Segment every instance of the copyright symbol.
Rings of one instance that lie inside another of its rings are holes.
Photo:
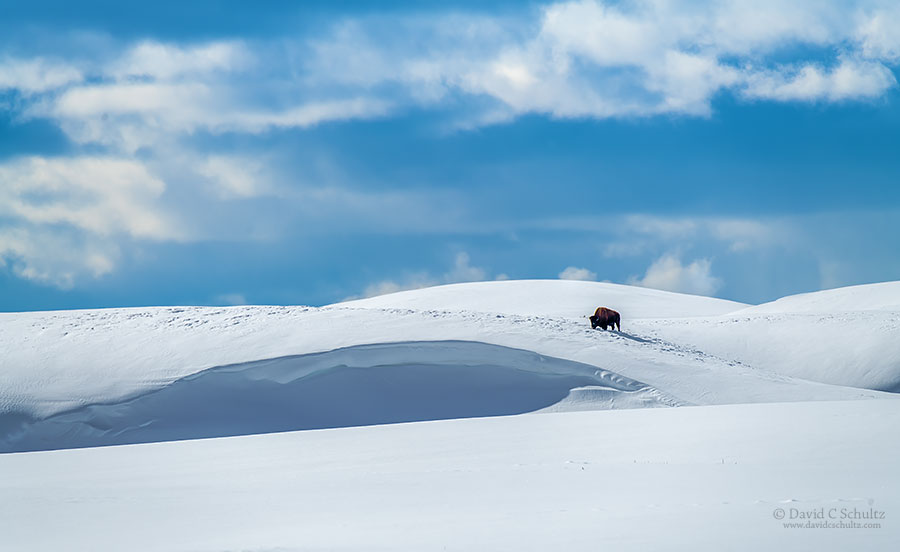
[[[779,520],[784,518],[785,516],[785,512],[784,510],[780,508],[776,508],[773,513],[774,518]]]

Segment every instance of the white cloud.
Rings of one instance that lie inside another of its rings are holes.
[[[594,281],[597,279],[597,274],[585,268],[581,268],[570,266],[559,273],[558,278],[565,280],[571,280]]]
[[[811,1],[741,0],[708,3],[674,0],[607,2],[584,0],[549,4],[542,9],[495,17],[459,14],[370,16],[337,22],[313,38],[273,37],[248,42],[221,40],[187,44],[147,40],[125,45],[90,63],[62,56],[0,59],[0,89],[16,99],[3,105],[19,117],[41,118],[57,125],[75,142],[76,154],[65,160],[24,159],[0,164],[0,216],[6,218],[1,256],[35,279],[65,281],[115,270],[121,240],[179,240],[197,237],[199,229],[185,230],[183,218],[164,205],[165,181],[178,181],[177,193],[206,200],[247,200],[274,193],[313,223],[345,215],[346,226],[377,226],[382,232],[460,228],[467,214],[456,203],[431,192],[373,192],[348,187],[337,178],[281,187],[272,182],[288,179],[267,160],[254,162],[232,154],[204,151],[194,145],[197,133],[260,134],[284,128],[306,128],[331,122],[386,117],[415,107],[456,111],[454,129],[504,123],[529,112],[558,117],[648,117],[663,114],[709,116],[713,97],[724,92],[752,101],[831,102],[876,99],[897,85],[893,70],[900,59],[900,10],[893,3],[867,0],[852,4]],[[607,255],[645,254],[704,234],[730,244],[731,251],[742,251],[781,240],[761,222],[632,216]],[[462,257],[447,274],[410,280],[413,284],[484,279],[488,274]],[[37,247],[77,252],[57,256],[70,264],[38,261]],[[207,222],[213,215],[194,216]]]
[[[5,266],[19,277],[30,280],[63,288],[71,288],[80,278],[96,278],[106,275],[114,269],[119,253],[118,247],[110,240],[95,236],[87,238],[53,228],[32,226],[15,228],[0,227],[0,267]]]
[[[776,246],[791,246],[794,236],[789,219],[776,217],[756,218],[696,216],[664,216],[640,214],[624,215],[612,225],[616,230],[616,238],[603,246],[603,254],[608,257],[623,257],[636,256],[662,248],[670,248],[707,240],[724,243],[732,253]]]
[[[453,268],[439,276],[434,276],[426,272],[419,272],[409,275],[401,281],[387,280],[368,285],[363,292],[362,297],[370,297],[414,289],[419,289],[438,285],[456,283],[482,281],[489,279],[488,273],[485,269],[471,265],[468,253],[460,252],[455,256]],[[495,278],[498,280],[509,279],[505,274],[500,274]],[[344,300],[350,300],[359,298],[359,296],[351,296]]]
[[[77,142],[102,144],[130,152],[197,131],[259,133],[278,128],[301,128],[332,121],[381,117],[411,106],[441,105],[449,94],[493,99],[495,104],[461,112],[458,127],[502,122],[524,113],[542,113],[557,117],[651,116],[669,113],[708,116],[714,95],[727,90],[745,98],[778,101],[840,101],[878,97],[897,84],[889,66],[900,58],[900,33],[894,32],[900,19],[900,8],[874,0],[851,4],[735,0],[711,3],[666,0],[611,2],[582,0],[553,3],[538,12],[525,12],[517,18],[450,14],[434,17],[410,15],[387,18],[378,15],[337,22],[330,32],[306,41],[279,37],[249,43],[219,40],[196,44],[174,44],[146,40],[124,48],[121,54],[91,70],[96,73],[88,83],[77,64],[43,59],[8,59],[0,63],[0,86],[43,96],[27,113],[56,120]],[[826,53],[815,59],[798,52],[791,63],[773,62],[771,55],[802,44]]]
[[[58,89],[83,80],[82,72],[77,68],[66,63],[50,61],[42,58],[24,59],[7,59],[0,60],[0,90],[17,90],[25,94],[33,94]]]
[[[727,243],[730,251],[737,252],[758,248],[767,247],[778,244],[787,246],[793,238],[793,233],[786,227],[786,223],[779,219],[765,219],[717,218],[702,220],[701,224],[708,235],[720,241]]]
[[[404,291],[434,286],[439,284],[439,282],[427,279],[427,277],[415,277],[408,279],[403,283],[399,283],[391,280],[387,280],[368,285],[363,292],[361,297],[365,298],[389,294]],[[360,296],[352,296],[345,299],[346,300],[358,299]]]
[[[510,114],[543,113],[558,117],[650,116],[668,113],[708,116],[712,98],[721,91],[731,91],[743,97],[779,101],[835,101],[876,97],[897,84],[887,64],[896,60],[895,34],[889,31],[894,15],[879,9],[879,2],[864,2],[856,6],[814,2],[783,3],[772,0],[701,3],[683,1],[605,2],[585,0],[549,4],[536,21],[497,20],[493,26],[476,16],[467,21],[407,19],[391,24],[379,18],[338,26],[332,38],[316,41],[314,58],[307,67],[314,81],[370,90],[387,83],[402,84],[412,100],[422,103],[437,102],[453,91],[494,98],[502,107],[488,109],[482,120],[508,120]],[[820,60],[799,58],[792,64],[776,64],[769,56],[803,44],[821,49],[829,60],[841,61],[834,69],[819,69]],[[364,51],[364,61],[357,61],[349,51]],[[477,124],[479,117],[469,117],[463,126]],[[411,43],[427,45],[423,48],[400,48]]]
[[[210,86],[198,83],[177,84],[137,82],[133,83],[90,85],[73,88],[64,93],[55,101],[52,115],[62,118],[83,118],[99,116],[158,114],[167,119],[189,119],[198,117],[196,112],[214,100]]]
[[[268,180],[263,173],[264,169],[257,161],[245,157],[233,156],[213,155],[198,164],[196,171],[210,181],[216,194],[223,199],[234,199],[254,197],[262,194],[268,191]]]
[[[28,157],[0,164],[0,216],[5,222],[0,228],[0,257],[21,277],[66,287],[71,286],[79,277],[97,277],[110,273],[116,265],[120,241],[137,239],[156,240],[180,240],[188,238],[184,230],[158,203],[165,189],[165,183],[154,176],[139,162],[107,157],[46,158]]]
[[[442,281],[445,283],[453,283],[464,282],[481,281],[487,279],[487,273],[483,268],[471,266],[469,254],[465,252],[461,252],[456,255],[454,265],[452,269],[443,275]]]
[[[243,305],[247,305],[248,301],[244,295],[239,293],[228,293],[226,294],[219,295],[214,298],[213,302],[218,305],[232,306]]]
[[[101,144],[129,153],[199,131],[257,133],[279,128],[302,128],[333,121],[382,117],[411,106],[442,106],[449,93],[478,98],[481,108],[461,110],[458,129],[506,121],[523,113],[542,113],[557,117],[651,116],[668,113],[709,116],[712,96],[727,90],[745,98],[778,101],[842,101],[878,97],[897,84],[889,65],[900,59],[900,39],[893,23],[900,20],[900,11],[878,2],[864,2],[856,6],[821,3],[731,0],[707,5],[681,1],[606,2],[583,0],[550,4],[534,16],[496,18],[467,15],[370,17],[338,22],[329,33],[307,41],[277,38],[258,42],[222,41],[183,45],[150,41],[137,42],[93,69],[93,78],[87,83],[78,64],[43,59],[8,59],[0,63],[0,86],[41,97],[26,107],[27,115],[55,120],[76,142]],[[800,44],[825,50],[825,59],[803,59],[802,53],[791,63],[773,63],[768,56]],[[484,106],[483,97],[495,100]]]
[[[275,128],[304,128],[317,125],[322,123],[355,119],[369,119],[383,116],[390,111],[390,103],[383,100],[357,97],[353,98],[321,101],[311,101],[281,110],[271,111],[250,111],[229,116],[209,126],[216,131],[233,130],[256,133]]]
[[[165,183],[155,177],[139,161],[102,157],[51,158],[29,157],[0,165],[0,214],[34,225],[69,225],[81,230],[105,236],[121,233],[140,238],[161,239],[176,239],[181,237],[181,231],[176,223],[165,215],[154,205],[165,189]]]
[[[549,5],[545,10],[540,30],[540,38],[548,43],[562,56],[575,55],[584,57],[599,65],[613,65],[642,64],[652,60],[671,38],[673,27],[661,28],[652,8],[643,13],[626,13],[619,7],[598,2],[563,2]]]
[[[783,101],[796,100],[800,101],[821,100],[834,101],[878,97],[897,84],[896,79],[891,71],[880,63],[867,62],[844,59],[835,67],[828,70],[813,64],[806,64],[795,70],[773,70],[755,73],[749,77],[744,95],[751,98],[773,99]]]
[[[598,239],[598,249],[604,257],[623,258],[657,254],[661,251],[681,250],[703,244],[714,244],[718,251],[723,244],[731,252],[744,252],[777,248],[792,248],[798,245],[799,224],[796,216],[763,216],[753,217],[690,215],[673,216],[635,213],[605,216],[605,232]],[[523,228],[531,228],[582,232],[592,232],[597,226],[597,217],[571,217],[529,220]]]
[[[151,41],[144,41],[132,47],[110,65],[107,72],[118,79],[135,78],[170,79],[207,73],[232,71],[244,68],[252,62],[252,55],[241,42],[219,42],[183,47]]]
[[[856,32],[855,40],[861,44],[863,54],[869,59],[881,59],[896,62],[900,57],[900,10],[900,5],[894,3],[886,5],[883,9],[878,9],[861,17]]]
[[[447,283],[434,278],[426,272],[421,272],[408,275],[400,282],[393,280],[384,280],[368,285],[360,296],[351,296],[344,299],[345,301],[362,298],[366,298],[409,290],[426,288]]]
[[[50,102],[35,105],[29,111],[29,115],[48,117],[57,120],[63,130],[76,142],[87,144],[94,143],[106,145],[127,153],[133,153],[142,147],[157,146],[202,129],[215,133],[236,132],[256,134],[275,128],[305,128],[332,121],[373,118],[384,115],[390,108],[388,103],[380,99],[354,98],[304,102],[279,108],[235,104],[229,95],[240,93],[232,85],[201,82],[128,82],[72,87]]]
[[[630,277],[628,283],[632,285],[683,293],[712,296],[721,287],[722,283],[720,279],[711,274],[711,262],[708,258],[695,260],[685,266],[676,255],[667,254],[654,261],[647,270],[643,277]]]
[[[619,227],[631,232],[643,234],[656,235],[669,239],[680,239],[695,234],[701,224],[699,219],[690,217],[666,217],[651,215],[633,214],[627,215]]]
[[[366,233],[443,232],[468,228],[455,196],[432,192],[355,190],[343,186],[340,171],[321,179],[298,180],[296,172],[281,171],[270,156],[238,154],[203,156],[196,151],[159,150],[159,159],[138,160],[109,156],[81,156],[57,158],[26,157],[0,163],[0,265],[24,278],[66,287],[113,272],[123,260],[120,251],[129,251],[143,242],[234,241],[267,241],[293,235],[312,240],[324,233]],[[448,273],[436,277],[434,281],[460,281],[484,278],[484,271],[470,265],[467,255],[461,253]],[[403,285],[417,287],[431,282],[414,278]],[[247,200],[258,200],[261,205],[247,206]]]

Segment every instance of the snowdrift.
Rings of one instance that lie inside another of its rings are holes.
[[[0,510],[4,549],[37,552],[127,550],[132,552],[242,550],[385,550],[419,552],[491,550],[572,552],[672,550],[711,551],[805,550],[810,551],[893,550],[900,541],[900,472],[897,468],[900,402],[880,400],[645,409],[465,419],[48,452],[0,455]],[[789,528],[791,511],[884,512],[887,519],[810,520],[881,524],[876,528]]]
[[[97,446],[266,433],[282,431],[368,425],[442,419],[519,414],[555,405],[555,410],[566,409],[562,402],[573,389],[590,395],[589,405],[591,409],[676,406],[680,403],[648,385],[588,365],[539,355],[531,352],[472,342],[419,342],[359,346],[324,353],[272,359],[213,368],[183,378],[157,390],[118,402],[93,404],[38,420],[10,419],[0,431],[0,452],[10,452]],[[573,402],[584,406],[583,396]]]
[[[640,328],[651,335],[754,367],[769,369],[785,375],[838,385],[895,392],[900,392],[900,282],[888,282],[829,290],[786,297],[766,304],[747,308],[722,316],[691,320],[689,325],[667,321],[639,321]]]
[[[0,371],[0,452],[127,443],[519,413],[772,402],[893,398],[900,378],[899,312],[892,310],[897,285],[829,292],[845,303],[867,304],[871,310],[825,313],[808,310],[822,303],[814,294],[796,300],[807,312],[783,312],[792,302],[761,312],[733,302],[603,283],[560,281],[511,281],[444,286],[322,307],[174,307],[1,314],[0,347],[5,353]],[[622,332],[592,331],[585,317],[600,303],[623,312]]]

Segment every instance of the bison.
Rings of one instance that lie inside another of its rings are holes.
[[[592,329],[599,327],[606,331],[608,326],[612,329],[620,330],[620,315],[617,311],[604,307],[599,307],[590,318]]]

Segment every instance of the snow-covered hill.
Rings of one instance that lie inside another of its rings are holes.
[[[733,302],[604,283],[557,281],[511,281],[444,286],[324,307],[187,307],[0,314],[0,344],[6,353],[0,378],[0,450],[9,451],[140,442],[391,422],[549,411],[893,397],[879,392],[797,379],[764,363],[741,362],[740,349],[694,345],[714,322],[724,324],[736,315],[708,315],[745,307]],[[623,332],[593,331],[584,316],[601,303],[623,312]],[[868,354],[874,359],[891,344],[866,342]],[[811,334],[818,330],[814,320],[806,327]],[[677,313],[684,318],[652,318]]]
[[[603,283],[522,280],[446,286],[321,307],[174,307],[0,314],[0,453],[0,543],[15,550],[516,550],[779,549],[806,550],[887,549],[900,538],[900,525],[891,521],[900,507],[896,430],[900,417],[897,389],[900,285],[892,283],[807,294],[758,306]],[[602,304],[623,313],[622,332],[591,330],[585,317]]]
[[[695,319],[686,324],[657,320],[639,321],[637,331],[687,347],[693,347],[729,360],[799,378],[839,385],[896,392],[900,391],[900,281],[834,289],[786,297],[772,302],[739,310],[721,316]]]
[[[789,296],[764,304],[743,309],[738,312],[747,314],[792,313],[824,313],[870,311],[900,312],[900,281],[894,281],[845,287]]]
[[[640,287],[601,282],[566,280],[517,280],[513,281],[495,281],[454,284],[400,292],[359,300],[342,303],[343,306],[354,308],[402,308],[419,310],[464,311],[527,316],[582,318],[589,316],[597,306],[608,306],[626,314],[626,319],[647,318],[696,317],[724,314],[749,306],[742,303],[709,297],[676,293]]]

